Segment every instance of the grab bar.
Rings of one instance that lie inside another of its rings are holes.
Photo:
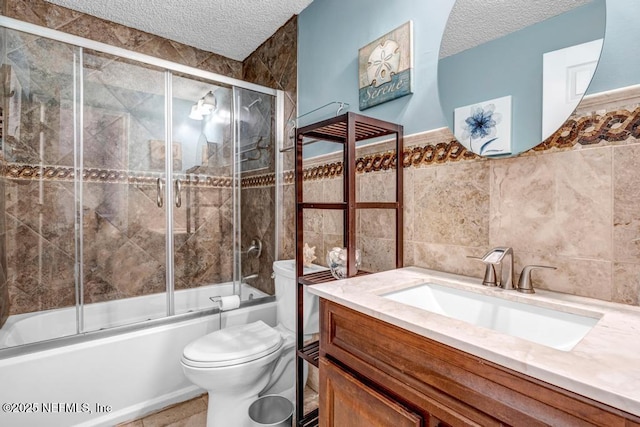
[[[181,187],[182,189],[181,180],[176,178],[175,183],[175,206],[178,208],[182,207],[181,206]]]
[[[157,178],[157,206],[161,208],[162,206],[163,208],[163,185],[162,180],[161,178]]]

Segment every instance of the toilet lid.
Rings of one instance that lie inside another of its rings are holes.
[[[252,323],[230,327],[210,333],[190,343],[184,348],[183,357],[184,364],[199,367],[218,367],[234,365],[248,362],[268,355],[279,349],[282,345],[282,339],[281,334],[260,320]]]

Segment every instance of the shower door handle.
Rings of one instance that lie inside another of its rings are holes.
[[[164,190],[163,188],[164,186],[161,178],[157,178],[157,206],[161,208],[162,206],[163,208],[163,196]]]
[[[181,190],[182,186],[181,181],[180,179],[176,179],[175,182],[175,206],[178,208],[182,207],[181,206]]]

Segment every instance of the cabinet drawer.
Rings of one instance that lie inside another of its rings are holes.
[[[320,379],[322,390],[320,401],[321,427],[386,427],[390,426],[401,427],[423,427],[423,417],[407,409],[389,397],[371,388],[350,374],[326,359],[320,359]]]
[[[420,407],[435,402],[482,425],[516,425],[536,426],[551,425],[574,426],[638,426],[638,418],[626,413],[479,358],[326,300],[321,299],[321,332],[320,355],[338,361],[350,370],[358,373],[378,384],[391,388],[390,377],[400,387],[408,387],[415,392],[407,401]]]

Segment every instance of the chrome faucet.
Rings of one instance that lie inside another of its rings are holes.
[[[511,290],[516,289],[514,285],[514,268],[513,251],[511,247],[496,247],[485,254],[480,260],[487,264],[487,270],[489,273],[491,267],[500,266],[500,280],[497,284],[499,286],[506,290]],[[491,286],[496,283],[485,283],[487,278],[487,274],[485,274],[485,280],[483,284]],[[493,273],[495,280],[495,270]]]

